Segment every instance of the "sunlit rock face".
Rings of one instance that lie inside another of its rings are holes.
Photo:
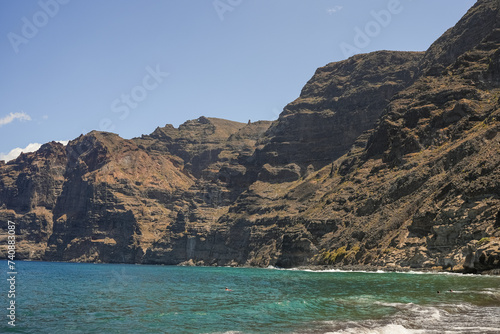
[[[15,221],[17,258],[34,260],[206,265],[296,266],[309,265],[396,269],[413,268],[495,273],[499,271],[500,223],[500,111],[500,50],[499,1],[478,1],[457,25],[449,30],[424,53],[383,51],[359,55],[319,68],[303,89],[299,97],[286,106],[277,120],[242,123],[206,117],[188,121],[177,128],[167,125],[139,138],[126,140],[115,134],[95,131],[79,137],[65,145],[51,142],[8,163],[0,162],[0,221]],[[0,256],[7,257],[7,228],[5,223],[0,243]]]

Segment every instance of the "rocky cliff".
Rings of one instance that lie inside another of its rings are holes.
[[[139,138],[125,140],[114,134],[93,131],[72,141],[66,146],[53,142],[0,166],[0,220],[17,222],[17,258],[37,260],[216,265],[283,266],[323,265],[344,267],[367,266],[400,269],[410,268],[450,270],[466,272],[494,272],[500,270],[500,49],[500,1],[482,0],[425,52],[405,52],[383,51],[360,55],[319,68],[303,89],[298,99],[288,104],[275,122],[260,121],[246,124],[206,117],[188,121],[177,128],[167,125]],[[5,259],[7,229],[4,223],[0,251]]]

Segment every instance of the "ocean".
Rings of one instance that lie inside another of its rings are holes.
[[[402,273],[282,270],[276,269],[155,266],[141,265],[29,262],[15,261],[15,281],[9,279],[7,261],[0,261],[3,275],[1,294],[3,314],[0,333],[248,333],[495,333],[500,333],[500,277],[426,273]],[[8,317],[10,301],[15,301],[14,322]],[[16,296],[8,296],[12,288]]]

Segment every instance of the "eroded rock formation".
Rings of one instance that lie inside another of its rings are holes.
[[[17,227],[17,258],[37,260],[179,264],[277,266],[289,267],[306,265],[367,266],[390,268],[440,269],[468,272],[498,272],[500,268],[500,57],[500,3],[496,0],[482,0],[424,53],[383,51],[360,55],[319,68],[303,89],[299,98],[285,107],[278,120],[272,122],[262,121],[246,124],[206,117],[188,121],[178,128],[168,125],[140,138],[125,140],[114,134],[95,131],[73,140],[66,146],[53,142],[7,163],[0,163],[0,221],[15,220]],[[6,232],[0,239],[2,257],[6,257]]]

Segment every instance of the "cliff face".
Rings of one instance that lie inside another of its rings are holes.
[[[293,163],[299,166],[304,172],[308,167],[317,169],[323,167],[347,152],[356,140],[363,132],[372,128],[393,96],[407,86],[413,79],[423,53],[381,51],[368,54],[354,56],[344,61],[329,64],[317,70],[315,74],[302,90],[300,97],[285,107],[277,122],[274,122],[259,143],[264,146],[257,151],[256,158],[262,165],[267,163],[277,167]]]
[[[450,29],[424,53],[382,51],[353,57],[318,69],[297,100],[287,105],[277,121],[246,124],[205,117],[186,122],[178,128],[168,125],[140,138],[125,140],[114,134],[93,132],[72,141],[65,147],[53,142],[0,167],[0,221],[13,220],[18,225],[17,258],[45,260],[179,264],[279,266],[322,265],[345,266],[365,265],[389,268],[435,268],[474,272],[500,269],[500,122],[500,52],[499,1],[484,0],[477,3],[454,28]],[[0,252],[6,257],[6,233],[2,233]]]
[[[444,69],[456,61],[459,56],[474,48],[484,40],[494,29],[498,28],[499,13],[498,10],[499,4],[498,0],[479,0],[456,25],[447,31],[434,43],[430,47],[425,54],[419,69],[420,74],[429,75],[440,75]]]

